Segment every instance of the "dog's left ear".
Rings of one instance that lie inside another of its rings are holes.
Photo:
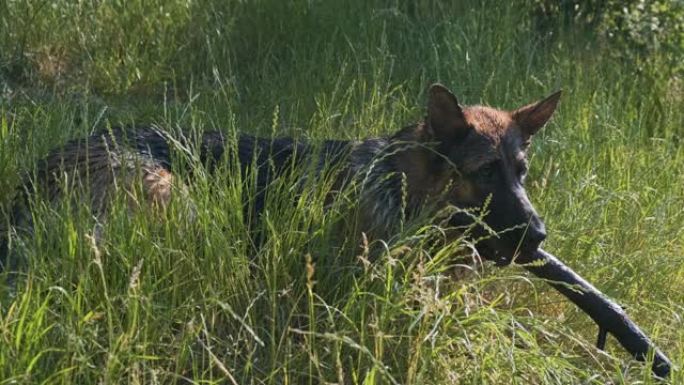
[[[540,101],[526,105],[512,112],[512,117],[518,124],[526,135],[529,137],[537,133],[549,120],[555,111],[562,93],[560,90]]]
[[[432,133],[439,142],[448,142],[456,140],[465,136],[468,132],[468,126],[461,107],[453,93],[443,85],[438,83],[431,85],[428,91],[427,122]]]

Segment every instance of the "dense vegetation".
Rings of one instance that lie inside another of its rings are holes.
[[[157,124],[174,133],[180,127],[191,133],[212,129],[298,137],[355,139],[386,134],[423,117],[426,86],[437,80],[451,87],[464,103],[513,108],[562,88],[565,92],[558,113],[534,142],[528,190],[550,233],[545,246],[612,297],[618,299],[679,367],[684,363],[684,149],[682,2],[544,1],[499,2],[262,0],[256,1],[169,0],[74,1],[70,0],[0,1],[0,207],[7,208],[21,177],[55,146],[98,129],[119,124]],[[293,206],[288,180],[275,187],[259,230],[266,242],[257,249],[241,215],[242,199],[253,192],[227,167],[220,174],[206,175],[199,164],[187,186],[198,211],[194,219],[183,214],[183,201],[163,213],[128,213],[123,196],[104,225],[103,241],[93,242],[95,223],[84,206],[67,199],[57,206],[38,203],[33,212],[37,231],[22,246],[29,265],[15,287],[0,286],[0,383],[385,384],[450,384],[655,383],[647,366],[633,362],[612,339],[607,354],[593,348],[596,330],[587,317],[518,267],[455,267],[454,251],[468,246],[462,242],[439,249],[422,247],[439,229],[411,223],[370,257],[358,232],[339,233],[339,223],[352,209],[344,196],[324,210],[328,181],[307,185]],[[196,162],[195,149],[179,149],[183,161]],[[676,371],[670,381],[681,384],[684,378]]]

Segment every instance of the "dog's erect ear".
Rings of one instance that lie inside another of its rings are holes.
[[[515,110],[512,114],[513,119],[517,122],[525,134],[529,137],[535,134],[546,124],[553,114],[558,104],[562,92],[560,90],[542,100],[525,106]]]
[[[464,137],[467,132],[467,124],[461,107],[456,98],[447,88],[440,84],[433,84],[429,89],[428,104],[427,109],[428,111],[427,122],[436,139],[443,142],[456,140]]]

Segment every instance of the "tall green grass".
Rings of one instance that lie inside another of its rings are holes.
[[[528,190],[550,233],[545,246],[611,297],[616,298],[680,367],[684,351],[681,321],[684,310],[684,152],[681,147],[684,119],[681,74],[671,71],[665,52],[632,55],[589,31],[569,28],[539,29],[526,3],[416,1],[137,1],[88,2],[58,1],[0,2],[0,203],[6,208],[20,180],[51,148],[110,124],[157,124],[172,132],[213,130],[318,139],[355,139],[387,134],[423,117],[426,86],[437,80],[451,87],[462,103],[514,108],[563,88],[560,111],[534,142]],[[248,175],[243,182],[234,164],[225,164],[213,175],[196,168],[192,176],[181,174],[197,214],[188,216],[187,198],[178,197],[166,212],[130,212],[122,193],[101,230],[84,204],[69,198],[56,205],[38,201],[33,212],[37,231],[20,245],[29,264],[14,290],[0,286],[0,383],[397,384],[453,383],[494,384],[654,383],[648,367],[633,362],[612,339],[607,354],[593,348],[596,329],[585,315],[517,267],[462,266],[451,256],[466,243],[429,247],[439,230],[416,222],[386,241],[365,245],[362,235],[342,223],[354,213],[353,194],[344,195],[327,207],[331,178],[308,182],[294,199],[290,179],[277,181],[255,233],[243,216],[242,201],[255,193]],[[197,152],[178,149],[179,161],[193,163]],[[682,383],[682,375],[675,371],[671,383]],[[257,234],[265,243],[255,248]]]

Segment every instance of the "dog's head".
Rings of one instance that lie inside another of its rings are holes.
[[[439,199],[439,205],[449,204],[461,208],[482,208],[485,214],[483,218],[487,226],[496,232],[495,237],[483,225],[475,225],[471,233],[473,239],[482,239],[475,245],[482,256],[504,266],[519,257],[523,260],[537,249],[546,236],[544,223],[534,209],[524,188],[527,171],[527,152],[531,139],[546,123],[552,116],[561,95],[560,91],[540,101],[529,104],[512,111],[507,111],[481,106],[462,107],[452,93],[442,85],[436,84],[429,89],[427,115],[424,124],[418,126],[413,136],[416,141],[433,144],[431,148],[435,156],[409,157],[403,160],[404,167],[400,166],[406,174],[410,193],[422,200]],[[450,225],[457,227],[467,227],[474,223],[473,217],[460,212],[450,219]],[[436,192],[441,189],[438,199]]]

